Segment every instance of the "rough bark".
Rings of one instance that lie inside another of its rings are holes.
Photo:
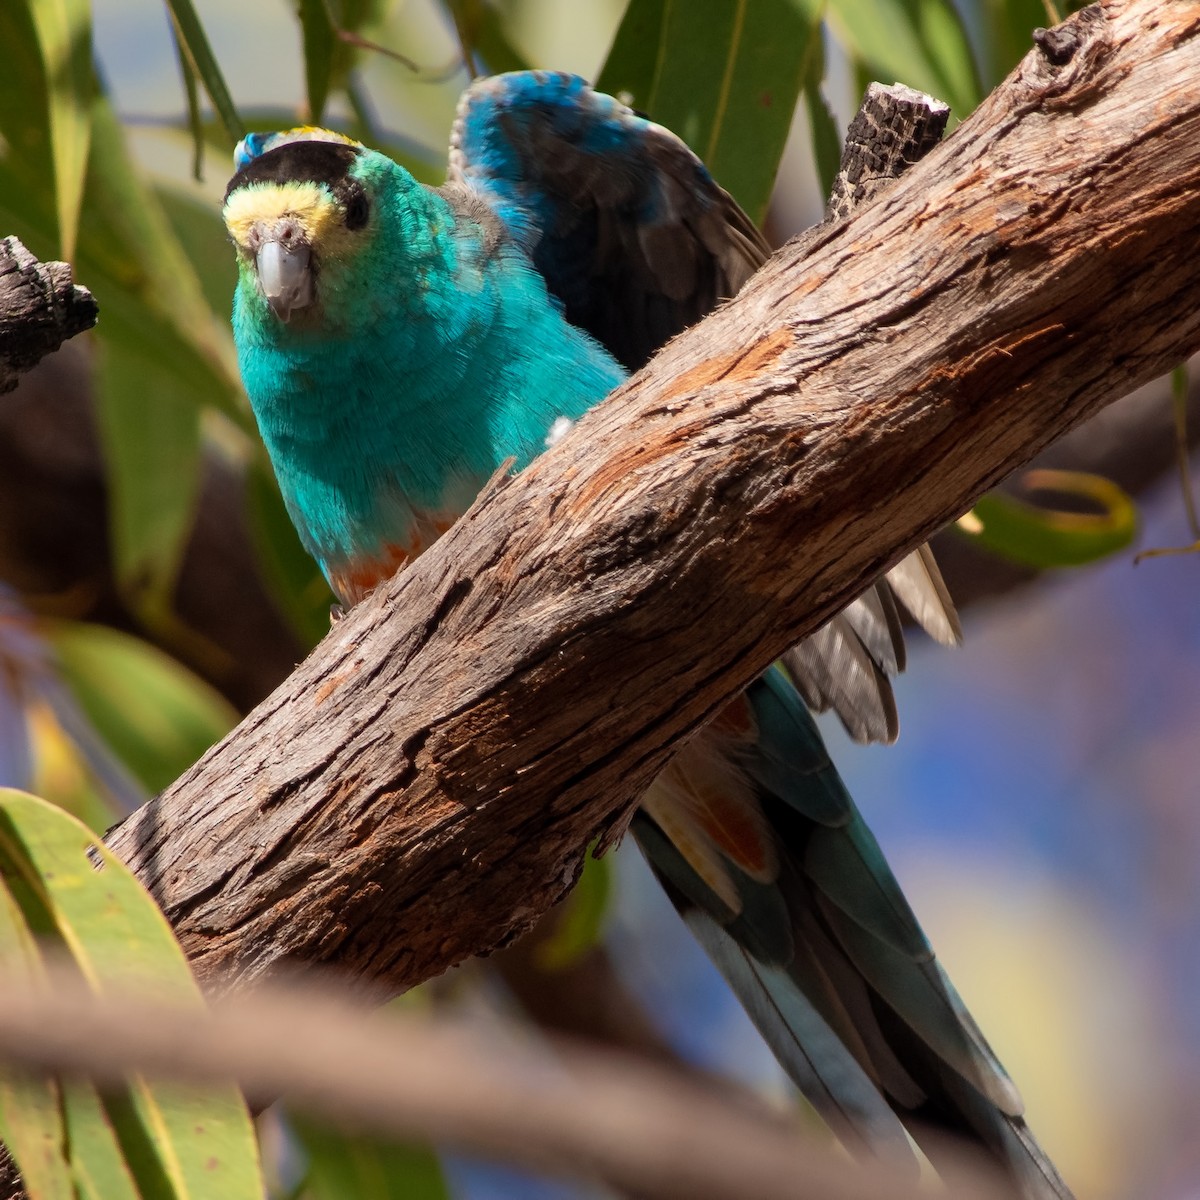
[[[832,222],[844,220],[875,197],[909,167],[927,155],[940,140],[945,130],[950,110],[943,102],[898,84],[890,86],[872,83],[867,90],[858,112],[848,128],[837,175],[834,180],[826,210],[826,220]]]
[[[40,263],[15,236],[0,239],[0,394],[12,390],[19,376],[61,346],[63,342],[95,324],[98,310],[95,300],[87,289],[73,284],[71,266],[61,262]]]
[[[818,625],[884,569],[1059,434],[1200,346],[1200,285],[1189,253],[1200,227],[1200,2],[1115,1],[1080,13],[1020,67],[951,138],[853,221],[789,244],[734,302],[682,337],[518,479],[492,488],[435,548],[357,608],[268,700],[166,793],[115,830],[109,839],[158,897],[201,976],[211,983],[258,978],[286,959],[330,963],[396,990],[512,938],[569,887],[592,835],[617,836],[632,805],[675,746],[789,644]]]

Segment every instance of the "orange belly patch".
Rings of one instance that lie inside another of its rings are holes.
[[[340,565],[329,567],[330,584],[341,603],[347,606],[354,605],[426,550],[453,525],[457,517],[449,514],[420,513],[406,542],[383,544],[375,554],[359,556]]]

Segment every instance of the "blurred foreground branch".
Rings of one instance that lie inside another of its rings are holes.
[[[1060,26],[947,142],[850,223],[819,229],[785,247],[734,302],[680,338],[517,479],[494,488],[432,550],[348,615],[283,686],[165,794],[116,829],[109,840],[158,898],[201,977],[213,986],[265,976],[286,959],[333,963],[392,992],[511,939],[565,891],[597,830],[610,842],[672,749],[787,646],[819,625],[892,563],[1057,436],[1200,346],[1200,279],[1177,248],[1200,237],[1200,0],[1112,0]]]
[[[144,989],[96,997],[65,973],[48,988],[6,987],[0,997],[0,1059],[22,1066],[87,1074],[98,1082],[118,1082],[132,1070],[152,1076],[201,1083],[235,1079],[250,1098],[286,1095],[289,1105],[354,1129],[405,1139],[429,1140],[561,1176],[604,1181],[651,1200],[686,1196],[694,1200],[793,1200],[799,1193],[834,1200],[916,1200],[927,1192],[883,1163],[861,1166],[804,1136],[791,1120],[745,1109],[677,1074],[612,1051],[602,1054],[576,1043],[556,1039],[552,1054],[446,1021],[394,1013],[366,1015],[329,990],[271,987],[207,1009],[170,1006],[148,1000]],[[962,1200],[998,1200],[1011,1194],[964,1155],[960,1171],[950,1171],[946,1185]]]

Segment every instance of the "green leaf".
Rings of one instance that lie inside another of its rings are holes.
[[[840,166],[841,152],[841,142],[835,120],[819,85],[806,82],[804,93],[806,112],[809,122],[813,153],[823,200],[828,200]]]
[[[1032,491],[1056,492],[1088,501],[1103,510],[1094,514],[1048,509],[995,491],[979,499],[969,520],[958,524],[979,544],[1007,559],[1040,569],[1081,565],[1101,559],[1130,546],[1138,531],[1138,512],[1132,499],[1115,483],[1099,476],[1078,472],[1040,469],[1026,472],[1022,484]]]
[[[200,410],[190,398],[180,394],[169,371],[122,343],[110,342],[102,347],[97,370],[97,417],[107,468],[114,566],[121,587],[138,605],[166,609],[182,556],[184,542],[191,527],[199,483],[200,459]]]
[[[201,81],[232,142],[236,143],[245,134],[245,128],[237,112],[206,35],[191,0],[166,0],[175,28],[177,40],[188,60],[192,71]]]
[[[605,62],[596,81],[597,90],[619,97],[633,107],[647,111],[646,105],[653,94],[659,69],[666,26],[667,0],[629,0]]]
[[[978,43],[982,52],[984,90],[990,90],[999,84],[1033,46],[1032,30],[1047,23],[1044,0],[980,0],[977,11],[981,27]]]
[[[89,0],[31,0],[31,11],[48,83],[47,101],[55,182],[60,251],[64,259],[73,260],[83,194],[91,126],[91,99],[93,84],[90,9]],[[6,60],[13,50],[6,48]]]
[[[39,969],[28,960],[29,932],[35,933],[46,950],[68,953],[84,978],[97,990],[135,985],[161,998],[199,1004],[199,994],[183,955],[156,905],[124,865],[81,823],[38,798],[7,789],[0,792],[0,885],[0,929],[19,920],[28,931],[25,935],[0,932],[0,953],[6,973]],[[85,1196],[119,1200],[128,1194],[174,1200],[219,1196],[224,1200],[261,1200],[263,1190],[252,1123],[241,1096],[231,1084],[199,1089],[166,1084],[153,1086],[135,1075],[124,1088],[107,1089],[102,1101],[84,1083],[73,1084],[67,1094],[68,1124],[75,1134],[59,1143],[69,1151]],[[136,1182],[136,1191],[127,1187],[126,1173]]]
[[[104,315],[99,327],[102,337],[116,336],[142,347],[148,357],[160,361],[197,400],[213,404],[249,429],[249,412],[240,401],[241,391],[229,323],[229,299],[222,304],[219,319],[207,303],[196,272],[170,226],[155,193],[127,150],[122,129],[106,97],[99,96],[93,110],[93,143],[89,175],[89,200],[81,232],[81,274],[103,299]],[[106,276],[113,286],[100,291],[99,276]]]
[[[205,143],[205,137],[203,116],[200,109],[197,80],[189,58],[180,42],[177,25],[171,21],[171,33],[182,80],[184,86],[189,128],[193,143],[193,160],[192,173],[195,180],[199,182],[203,180],[203,167]]]
[[[979,102],[983,90],[963,23],[952,0],[829,0],[830,26],[851,57],[862,60],[871,76],[883,83],[899,82],[929,93],[949,104],[956,118],[962,120]]]
[[[20,1166],[26,1189],[37,1200],[75,1200],[70,1165],[64,1153],[66,1142],[57,1081],[50,1078],[5,1072],[0,1074],[0,1137]],[[39,970],[39,956],[32,932],[24,920],[13,896],[4,884],[3,866],[0,860],[0,963],[7,977],[28,979]]]
[[[66,1139],[57,1082],[50,1078],[13,1074],[0,1074],[0,1137],[19,1166],[27,1194],[34,1200],[76,1200],[71,1165],[63,1151]]]
[[[126,1163],[116,1131],[103,1103],[92,1085],[78,1080],[64,1080],[60,1083],[66,1127],[67,1143],[70,1147],[73,1172],[79,1191],[79,1200],[140,1200],[137,1184]]]
[[[554,932],[537,947],[537,964],[546,971],[560,970],[571,965],[600,941],[612,890],[611,859],[588,857],[575,888],[559,908]]]
[[[30,2],[14,2],[0,3],[0,44],[4,49],[4,69],[0,71],[0,130],[5,142],[3,158],[7,166],[20,176],[21,196],[34,203],[47,220],[54,209],[52,143],[47,100],[49,88]],[[5,201],[13,194],[6,189],[0,195]],[[58,230],[52,229],[50,241]]]
[[[298,0],[298,13],[301,25],[310,123],[319,125],[329,93],[334,65],[335,29],[324,0]]]
[[[113,501],[110,511],[117,576],[137,606],[164,608],[190,525],[198,482],[200,410],[208,404],[219,409],[246,430],[252,424],[242,401],[224,300],[219,321],[155,191],[146,184],[127,152],[121,130],[105,98],[96,98],[88,202],[81,228],[79,273],[103,299],[104,316],[99,329],[98,408]],[[205,256],[205,261],[228,261],[224,247]]]
[[[152,793],[160,790],[190,766],[237,722],[236,711],[206,684],[175,661],[142,640],[102,626],[59,621],[45,626],[64,680],[102,739]]]
[[[480,0],[448,0],[448,5],[463,51],[473,59],[478,56],[490,74],[529,69],[530,65],[508,37],[500,13],[495,7]],[[474,73],[475,65],[472,61],[468,65]]]
[[[450,1200],[450,1194],[437,1156],[429,1147],[400,1144],[366,1136],[335,1131],[304,1118],[289,1115],[289,1122],[308,1156],[309,1168],[303,1195],[310,1200],[395,1200]]]
[[[814,0],[631,0],[600,79],[604,90],[628,93],[633,105],[682,137],[755,221],[762,222],[799,96],[820,51],[822,3]]]
[[[230,309],[237,276],[236,267],[227,232],[216,207],[200,198],[192,191],[184,191],[168,184],[155,186],[153,193],[180,247],[190,262],[205,301],[212,311],[226,318]]]
[[[822,89],[825,72],[824,38],[817,37],[803,86],[805,104],[814,159],[822,192],[822,202],[828,201],[840,165],[841,141],[836,123]]]

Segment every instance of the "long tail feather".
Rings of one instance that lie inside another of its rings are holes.
[[[811,717],[783,671],[773,668],[751,685],[737,719],[705,729],[675,758],[676,792],[706,795],[702,821],[671,805],[671,794],[658,791],[633,822],[632,831],[673,901],[733,989],[790,1077],[847,1145],[889,1159],[904,1158],[902,1126],[919,1142],[930,1127],[974,1140],[1002,1166],[1026,1200],[1068,1200],[1070,1193],[1024,1123],[1020,1096],[943,971],[872,834],[866,826],[833,766]],[[731,763],[741,772],[740,783],[725,793],[727,803],[759,805],[761,821],[713,820],[721,789],[706,788],[695,780],[722,762],[714,778],[726,778]],[[753,846],[753,874],[740,863],[747,846],[723,835],[737,828],[769,829],[776,845],[769,856]],[[762,870],[768,860],[778,867],[772,878]],[[715,870],[722,872],[717,891],[709,885]]]

